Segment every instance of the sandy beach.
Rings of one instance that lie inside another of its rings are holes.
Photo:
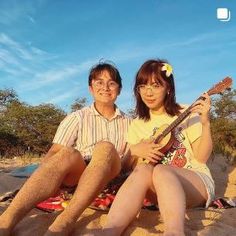
[[[236,208],[224,209],[217,209],[209,208],[207,209],[191,209],[186,211],[186,235],[215,236],[223,236],[227,235],[231,236],[236,235],[236,228],[235,224],[236,214]],[[216,184],[216,196],[236,199],[236,168],[228,165],[225,158],[221,156],[216,156],[210,161],[209,166]],[[43,235],[48,227],[59,213],[46,213],[34,208],[16,227],[12,235],[17,236],[27,236],[31,235],[38,236]],[[142,210],[140,213],[124,233],[123,235],[128,236],[162,235],[163,231],[163,222],[158,211]],[[87,208],[80,219],[78,219],[75,232],[71,235],[82,235],[96,231],[103,226],[106,218],[106,213]],[[24,181],[24,179],[12,177],[7,173],[11,170],[22,164],[19,161],[13,160],[8,162],[0,162],[0,195],[8,191],[12,191],[18,188]],[[0,203],[0,214],[6,207],[6,203]]]

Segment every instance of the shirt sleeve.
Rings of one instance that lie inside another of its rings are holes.
[[[140,139],[137,133],[137,126],[135,120],[133,120],[129,126],[127,134],[127,140],[128,144],[133,145],[133,144],[137,144],[140,140]]]
[[[200,121],[200,118],[198,114],[191,114],[188,119],[187,126],[188,126],[187,129],[187,135],[190,142],[191,143],[192,143],[198,139],[200,136],[201,138],[202,130],[202,125]]]
[[[72,147],[74,146],[77,139],[78,135],[81,125],[82,118],[80,114],[75,112],[73,112],[65,117],[63,121],[60,124],[54,137],[53,142],[54,143],[64,145],[62,146]]]

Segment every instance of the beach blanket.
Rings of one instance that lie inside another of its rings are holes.
[[[89,207],[89,208],[102,211],[108,211],[111,206],[120,187],[126,179],[130,173],[123,173],[117,177],[109,183],[107,187],[96,197]],[[36,208],[47,212],[60,211],[64,210],[67,206],[73,195],[74,189],[62,189],[57,195],[49,198],[37,204]],[[12,176],[20,178],[27,178],[38,168],[39,164],[33,164],[17,168],[9,173]],[[236,207],[236,201],[231,198],[220,197],[216,199],[210,204],[209,208],[220,208],[224,209]],[[0,202],[11,202],[11,201],[20,189],[16,189],[13,191],[9,191],[4,194],[0,195]],[[143,209],[147,209],[157,211],[158,207],[147,199],[145,198],[143,202]]]
[[[26,178],[30,177],[31,174],[38,168],[39,164],[31,164],[23,167],[19,167],[9,173],[9,175],[16,177],[22,178]]]
[[[57,195],[49,198],[39,203],[35,206],[36,208],[49,213],[56,211],[61,211],[65,209],[73,196],[73,192],[66,190],[61,190]],[[118,190],[118,188],[116,192],[111,193],[110,190],[106,189],[100,193],[94,200],[89,207],[89,208],[101,211],[108,212],[115,198],[115,196]],[[222,197],[214,200],[209,206],[209,208],[220,209],[225,209],[232,208],[236,207],[236,200],[231,198]],[[17,193],[18,193],[19,189],[18,189],[11,192],[8,192],[0,196],[0,203],[5,203],[10,204],[10,203]],[[143,202],[143,204],[142,209],[146,209],[154,211],[158,210],[158,207],[147,199],[146,197]]]

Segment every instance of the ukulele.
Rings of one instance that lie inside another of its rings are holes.
[[[158,149],[161,153],[166,154],[173,144],[174,140],[174,128],[178,126],[191,112],[191,108],[192,108],[194,103],[191,105],[182,113],[169,125],[166,124],[161,126],[153,135],[154,143],[160,145],[160,148]],[[212,95],[221,93],[227,89],[229,90],[232,84],[232,79],[229,77],[227,77],[221,81],[208,90],[207,93],[210,97]],[[200,96],[195,102],[198,100],[204,99],[205,98]],[[150,161],[143,159],[143,162],[149,163]]]

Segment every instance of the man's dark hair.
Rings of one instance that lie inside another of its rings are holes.
[[[96,79],[103,71],[107,71],[112,79],[114,81],[119,85],[120,91],[122,87],[122,79],[118,70],[116,67],[108,63],[99,63],[92,67],[89,74],[89,80],[88,82],[90,87],[92,84],[92,80]]]

